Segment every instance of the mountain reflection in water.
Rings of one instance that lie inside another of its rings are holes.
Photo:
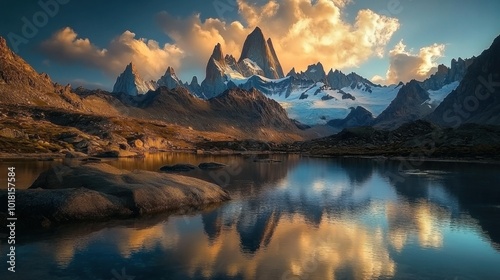
[[[278,163],[256,163],[250,158],[231,156],[224,157],[169,154],[159,154],[155,157],[111,161],[110,164],[123,168],[156,170],[163,165],[176,162],[197,164],[204,161],[216,161],[226,163],[241,170],[228,176],[198,170],[186,174],[205,179],[222,183],[235,199],[218,207],[187,215],[160,215],[129,220],[67,226],[35,234],[19,233],[21,259],[17,276],[37,276],[43,279],[112,279],[115,272],[125,269],[127,274],[138,279],[319,279],[428,278],[466,278],[493,279],[500,274],[500,221],[500,198],[498,166],[480,164],[431,162],[422,164],[417,171],[407,172],[402,181],[393,179],[398,167],[398,162],[363,159],[321,159],[305,158],[295,155],[274,157],[282,161]]]

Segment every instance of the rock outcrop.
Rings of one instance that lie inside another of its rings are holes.
[[[57,166],[41,174],[29,189],[16,191],[16,216],[27,226],[48,226],[61,223],[102,220],[114,218],[123,218],[152,213],[192,209],[198,209],[210,204],[223,202],[230,199],[229,194],[218,186],[202,180],[178,175],[139,170],[133,171],[122,170],[103,163],[88,163],[83,165],[69,166]],[[7,192],[3,189],[0,193],[0,199],[6,199]]]

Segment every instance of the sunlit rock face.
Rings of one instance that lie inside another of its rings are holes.
[[[243,65],[248,64],[250,61],[255,63],[254,68],[258,67],[262,70],[265,77],[273,79],[283,78],[284,76],[283,71],[277,56],[272,42],[270,38],[266,41],[260,28],[256,27],[253,32],[249,34],[244,43],[241,55],[238,64]]]

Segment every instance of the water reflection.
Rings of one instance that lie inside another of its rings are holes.
[[[441,248],[443,245],[443,234],[442,229],[448,227],[450,222],[450,214],[446,210],[426,201],[419,201],[416,203],[403,202],[395,203],[388,203],[386,206],[386,213],[388,224],[389,237],[392,244],[397,251],[401,251],[412,236],[416,236],[421,247],[428,248]]]
[[[185,162],[196,164],[203,161],[218,161],[241,167],[241,172],[231,175],[225,186],[233,196],[233,200],[219,207],[189,216],[161,216],[97,224],[65,226],[53,231],[34,234],[19,233],[25,264],[36,270],[42,279],[111,279],[110,270],[126,267],[128,272],[140,279],[323,279],[428,278],[478,277],[487,280],[500,275],[500,252],[496,251],[499,234],[500,191],[495,186],[500,182],[496,166],[460,164],[424,163],[418,171],[408,172],[403,181],[395,181],[390,174],[397,171],[397,163],[392,162],[355,159],[314,159],[295,156],[280,156],[281,164],[257,163],[242,157],[213,157],[177,156],[171,155],[163,159],[156,159],[144,166],[154,171],[166,163]],[[131,169],[141,168],[141,160],[119,160],[110,163]],[[216,181],[209,173],[198,170],[189,175]],[[32,276],[21,270],[20,276]]]

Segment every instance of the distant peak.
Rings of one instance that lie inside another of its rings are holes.
[[[252,33],[253,34],[254,33],[258,34],[258,33],[262,34],[262,29],[261,31],[260,27],[257,26],[257,28],[256,26]]]
[[[215,46],[211,57],[218,61],[221,61],[224,57],[222,50],[221,44],[219,43],[217,43],[216,46]]]
[[[175,75],[175,70],[173,68],[169,66],[166,71],[166,74]]]
[[[414,87],[421,88],[420,86],[420,82],[416,81],[418,80],[413,79],[405,85],[407,86],[405,87]]]
[[[131,62],[126,66],[125,71],[129,71],[133,73],[137,72],[136,71],[135,65]]]

